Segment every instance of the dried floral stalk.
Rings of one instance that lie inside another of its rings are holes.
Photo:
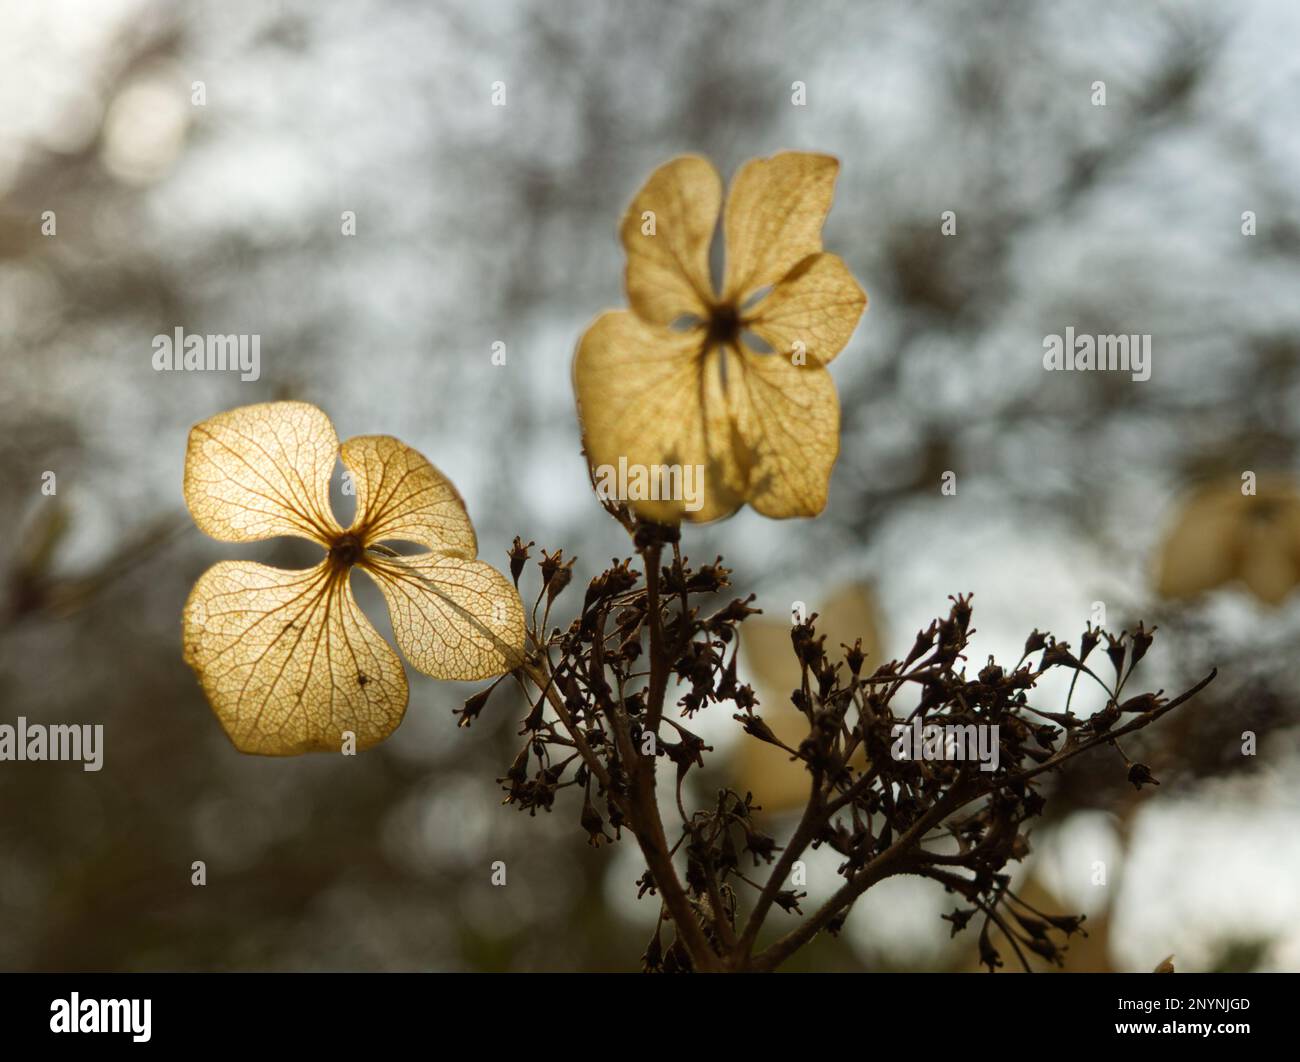
[[[548,629],[551,606],[571,582],[573,560],[542,551],[541,584],[529,621],[526,663],[514,673],[532,706],[522,725],[523,747],[502,779],[507,801],[533,814],[571,796],[594,847],[632,835],[647,862],[639,892],[659,897],[662,916],[642,960],[647,971],[771,971],[823,930],[836,935],[859,896],[885,878],[911,874],[936,881],[959,900],[948,919],[955,935],[978,918],[980,959],[991,971],[1004,963],[993,930],[1027,970],[1030,954],[1060,964],[1065,940],[1080,929],[1083,918],[1038,912],[1015,895],[1007,866],[1029,853],[1026,827],[1046,806],[1038,783],[1062,763],[1102,745],[1119,755],[1135,787],[1156,783],[1145,764],[1129,762],[1118,742],[1185,703],[1213,679],[1214,672],[1175,699],[1152,693],[1125,696],[1131,677],[1154,638],[1143,626],[1117,635],[1087,626],[1077,655],[1068,644],[1034,631],[1015,666],[1007,670],[991,659],[971,678],[965,666],[972,611],[970,597],[954,597],[948,614],[920,632],[908,656],[867,668],[861,645],[828,647],[816,631],[816,614],[790,628],[803,679],[791,698],[807,721],[807,734],[797,746],[782,743],[763,720],[754,692],[737,678],[737,650],[745,618],[758,613],[751,597],[725,600],[730,574],[720,560],[692,567],[681,554],[677,528],[639,521],[620,503],[605,506],[629,530],[640,564],[618,559],[588,583],[579,615],[565,628]],[[750,739],[776,744],[808,771],[808,800],[784,845],[760,828],[761,795],[721,788],[708,806],[689,808],[687,780],[712,749],[688,727],[696,713],[729,709]],[[996,727],[996,769],[971,761],[896,756],[900,726]],[[788,884],[793,866],[807,851],[825,845],[841,856],[839,888],[816,910],[802,912],[803,894]],[[1066,704],[1055,711],[1029,703],[1039,677],[1054,667],[1076,672]],[[1079,678],[1096,683],[1106,692],[1106,706],[1088,716],[1074,715],[1069,703]],[[676,768],[671,833],[660,812],[658,764],[663,759]],[[763,947],[759,945],[774,907],[798,921]],[[516,540],[509,554],[517,585],[533,544]],[[460,720],[466,726],[481,712],[494,686],[468,700]],[[1091,666],[1104,658],[1113,677],[1109,682]]]

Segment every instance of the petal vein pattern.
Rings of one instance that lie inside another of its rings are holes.
[[[424,554],[398,558],[369,557],[364,567],[375,580],[386,599],[395,636],[402,651],[417,669],[436,678],[467,681],[494,676],[513,669],[521,664],[524,639],[524,612],[517,592],[506,577],[486,562],[464,558]]]
[[[184,495],[194,520],[203,532],[223,541],[246,542],[287,535],[306,537],[325,544],[338,529],[329,505],[329,484],[338,450],[337,436],[325,413],[305,403],[281,402],[242,407],[212,417],[191,429],[186,457]]]
[[[386,540],[411,541],[439,554],[473,558],[477,553],[476,536],[460,495],[448,479],[416,450],[390,436],[360,436],[344,442],[341,454],[343,463],[354,475],[358,510],[353,526],[370,543]]]
[[[245,752],[278,756],[341,748],[346,731],[354,734],[358,751],[386,738],[401,723],[407,700],[407,682],[399,659],[358,608],[346,576],[325,563],[304,571],[286,571],[251,562],[220,561],[198,580],[185,607],[183,625],[186,662],[195,670],[209,700],[235,746]]]

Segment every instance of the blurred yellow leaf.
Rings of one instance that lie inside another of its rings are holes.
[[[722,200],[720,177],[706,159],[685,155],[658,168],[634,198],[620,226],[627,257],[626,286],[631,310],[601,314],[580,340],[574,364],[574,384],[588,459],[594,468],[688,466],[703,470],[703,497],[695,508],[684,498],[629,499],[639,514],[659,522],[706,521],[729,515],[746,503],[770,517],[814,516],[825,507],[831,470],[839,449],[839,404],[826,365],[846,345],[866,305],[866,297],[840,258],[822,253],[821,229],[831,203],[839,162],[830,156],[789,152],[747,163],[734,177],[725,209],[726,271],[722,294],[716,294],[709,276],[709,248]]]
[[[359,609],[349,586],[351,569],[358,566],[376,580],[388,602],[396,638],[415,667],[437,678],[472,680],[510,671],[522,658],[525,619],[516,590],[500,572],[478,559],[474,531],[456,489],[422,456],[391,436],[365,436],[340,444],[327,416],[314,407],[297,401],[238,407],[193,427],[186,456],[184,497],[198,527],[221,541],[250,542],[288,534],[309,538],[327,550],[323,561],[309,570],[286,571],[250,562],[221,561],[201,576],[186,603],[183,621],[185,654],[226,732],[241,751],[275,756],[341,748],[350,731],[359,750],[383,740],[399,725],[407,705],[408,685],[400,660]],[[356,484],[357,513],[348,530],[337,525],[329,504],[329,481],[339,456]],[[384,542],[411,542],[428,550],[412,556],[397,556]]]
[[[755,616],[747,619],[741,631],[742,660],[759,688],[760,702],[758,713],[779,740],[794,749],[809,735],[809,720],[791,703],[790,694],[801,685],[802,671],[791,644],[791,623]],[[809,796],[810,776],[801,762],[791,760],[788,753],[768,743],[744,734],[734,761],[734,785],[740,792],[751,791],[765,810],[776,812],[804,806]],[[869,585],[854,582],[839,589],[817,612],[816,630],[818,637],[824,634],[828,655],[838,652],[841,645],[852,646],[859,637],[869,662],[864,673],[881,662],[881,625],[874,595]],[[857,768],[866,765],[860,752],[852,762]]]

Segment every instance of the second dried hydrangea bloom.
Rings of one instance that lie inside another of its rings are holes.
[[[838,161],[822,154],[784,153],[747,163],[733,178],[723,219],[726,261],[721,293],[710,279],[709,249],[722,205],[722,181],[709,161],[692,155],[675,159],[656,170],[632,202],[622,224],[621,237],[627,255],[626,286],[631,310],[603,313],[581,339],[574,364],[574,379],[587,454],[593,467],[688,465],[705,469],[702,506],[693,512],[676,500],[633,501],[641,515],[663,522],[717,520],[747,503],[770,517],[813,516],[825,507],[830,474],[839,449],[839,403],[826,366],[847,343],[865,307],[867,298],[839,257],[822,252],[821,230],[832,201]],[[763,352],[745,338],[751,332],[771,349]]]
[[[1232,479],[1211,483],[1198,489],[1185,504],[1165,540],[1158,559],[1157,590],[1164,596],[1183,599],[1238,580],[1256,597],[1270,606],[1279,606],[1300,584],[1300,487],[1284,476],[1272,476],[1259,480],[1256,494],[1243,494],[1241,481]]]
[[[476,536],[456,488],[419,453],[390,436],[360,436],[340,444],[328,417],[316,407],[297,401],[244,406],[212,417],[191,429],[185,465],[184,494],[196,524],[207,534],[226,542],[248,542],[286,535],[309,538],[327,550],[322,562],[307,570],[285,570],[245,561],[222,561],[207,570],[194,587],[183,613],[185,660],[195,671],[212,707],[237,749],[274,756],[341,748],[346,731],[353,733],[358,750],[378,743],[398,727],[407,706],[408,684],[400,659],[359,609],[350,586],[351,569],[360,568],[375,580],[387,602],[396,641],[415,668],[440,679],[475,680],[510,671],[522,660],[524,621],[519,595],[506,577],[477,557]],[[334,520],[329,500],[329,482],[339,457],[354,479],[357,507],[353,524],[345,530]],[[400,557],[381,542],[410,542],[426,551]]]

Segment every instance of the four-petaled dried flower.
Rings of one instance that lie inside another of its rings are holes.
[[[850,340],[867,299],[840,257],[822,252],[821,229],[831,203],[839,162],[825,155],[788,152],[746,163],[732,181],[723,218],[727,259],[721,292],[715,290],[709,271],[709,249],[722,205],[722,181],[707,159],[683,156],[658,168],[633,200],[620,227],[627,260],[625,280],[631,310],[603,313],[581,338],[574,363],[574,382],[588,458],[593,467],[655,470],[676,466],[685,485],[687,474],[702,470],[703,482],[694,498],[684,489],[628,499],[641,516],[663,523],[715,520],[747,504],[770,517],[815,516],[825,507],[830,473],[839,450],[839,404],[827,365]]]
[[[191,429],[185,465],[184,494],[195,523],[207,534],[226,542],[251,542],[285,535],[309,538],[327,550],[324,559],[311,569],[287,571],[248,561],[220,561],[199,578],[184,609],[184,655],[232,742],[243,752],[276,755],[340,749],[350,731],[359,750],[380,742],[399,725],[407,705],[408,684],[400,659],[359,609],[350,586],[351,569],[360,568],[374,579],[386,599],[397,642],[414,668],[441,679],[474,680],[509,672],[523,660],[524,616],[518,593],[504,575],[477,557],[476,537],[462,501],[452,484],[420,454],[391,436],[359,436],[340,445],[328,417],[316,407],[297,401],[244,406],[212,417]],[[337,524],[328,501],[331,475],[339,457],[354,479],[357,515],[347,530]],[[381,543],[413,543],[426,551],[402,556]]]

